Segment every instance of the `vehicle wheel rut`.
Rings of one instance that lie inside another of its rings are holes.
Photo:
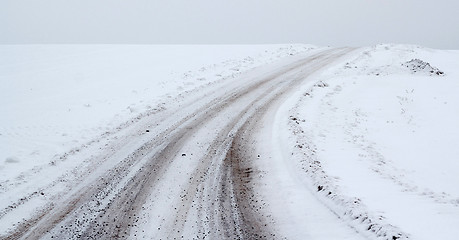
[[[75,239],[113,239],[145,236],[146,238],[165,239],[183,238],[242,239],[270,239],[277,238],[273,219],[265,212],[263,200],[258,197],[256,193],[259,172],[251,162],[256,156],[251,147],[250,134],[256,134],[252,130],[269,105],[293,91],[311,75],[352,50],[350,49],[331,49],[296,61],[270,74],[251,79],[231,88],[223,88],[208,92],[196,101],[171,111],[169,116],[152,120],[151,139],[141,144],[117,164],[91,182],[83,182],[59,202],[54,202],[35,218],[26,220],[18,225],[15,231],[5,238],[10,239],[36,239],[40,238]],[[148,222],[152,215],[157,215],[158,223]],[[164,209],[164,204],[176,207]],[[165,183],[166,179],[175,179],[174,181]],[[185,150],[196,153],[187,155]],[[177,168],[184,173],[177,174]]]

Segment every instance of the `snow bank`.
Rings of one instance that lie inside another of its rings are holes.
[[[355,51],[354,57],[332,69],[318,78],[318,83],[307,88],[290,111],[290,117],[283,120],[290,127],[292,151],[305,179],[329,208],[361,232],[384,239],[410,238],[415,239],[456,239],[459,232],[459,200],[459,164],[457,160],[459,139],[459,99],[456,94],[459,90],[459,51],[445,51],[426,49],[418,46],[396,45],[379,45]]]

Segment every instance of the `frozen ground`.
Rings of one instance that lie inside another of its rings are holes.
[[[162,109],[164,103],[181,94],[217,81],[230,81],[244,71],[276,60],[284,56],[310,50],[314,46],[296,45],[237,46],[174,46],[78,45],[2,45],[0,49],[0,93],[1,99],[0,108],[0,181],[11,179],[32,168],[55,161],[73,149],[76,150],[89,143],[104,133],[112,131],[121,124],[147,112]]]
[[[319,188],[327,204],[333,207],[338,215],[359,225],[364,221],[364,226],[378,231],[379,227],[388,223],[397,227],[412,239],[455,239],[459,234],[459,162],[459,97],[459,51],[443,51],[427,49],[417,46],[395,45],[380,45],[362,49],[333,70],[317,78],[318,83],[304,88],[297,101],[288,105],[289,125],[291,145],[296,145],[295,153],[299,168],[312,178],[312,184]]]
[[[0,127],[0,237],[32,239],[41,238],[137,238],[160,239],[183,238],[354,239],[455,239],[459,234],[459,163],[458,159],[459,123],[459,52],[434,50],[404,45],[385,45],[356,49],[319,48],[307,45],[239,46],[124,46],[108,45],[90,46],[19,45],[0,47],[1,114]]]

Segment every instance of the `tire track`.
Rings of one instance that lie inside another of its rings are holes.
[[[196,169],[192,171],[189,185],[183,186],[186,197],[182,205],[175,214],[174,221],[165,229],[174,229],[168,233],[169,237],[178,237],[187,224],[186,219],[194,200],[199,200],[203,203],[199,215],[209,217],[208,223],[201,224],[200,229],[207,236],[228,238],[251,239],[275,236],[265,226],[267,222],[264,216],[258,215],[255,211],[256,206],[249,200],[253,194],[252,177],[253,170],[248,155],[247,143],[243,138],[251,124],[256,124],[256,119],[263,113],[263,109],[284,94],[298,86],[307,76],[349,51],[346,49],[341,51],[333,50],[325,51],[293,63],[279,71],[234,88],[222,95],[218,95],[223,90],[217,90],[208,94],[201,102],[207,102],[196,108],[193,104],[186,109],[191,113],[183,117],[173,115],[159,121],[156,125],[163,126],[165,121],[173,119],[172,123],[157,131],[157,135],[134,151],[122,161],[89,185],[83,185],[61,202],[41,214],[37,218],[26,221],[11,234],[7,239],[36,239],[41,237],[94,239],[125,238],[130,235],[131,228],[136,227],[144,204],[152,191],[167,172],[169,167],[192,136],[203,130],[210,121],[229,108],[239,111],[229,123],[220,130],[216,138],[211,141],[208,152],[202,156]],[[221,233],[205,231],[213,227],[223,230]],[[253,99],[244,103],[241,99]],[[309,67],[311,71],[301,71]],[[219,202],[213,203],[215,197]],[[244,104],[242,108],[237,104]],[[196,192],[201,188],[203,192]]]
[[[251,185],[251,176],[254,172],[253,166],[251,166],[250,161],[247,157],[250,153],[250,149],[243,147],[251,145],[243,138],[247,136],[247,132],[251,132],[251,127],[246,127],[255,125],[261,116],[270,104],[299,85],[306,77],[314,72],[314,71],[292,76],[282,76],[286,81],[276,79],[275,84],[266,90],[257,99],[252,102],[228,125],[220,136],[227,139],[219,148],[219,154],[214,154],[220,157],[222,152],[226,154],[224,159],[215,158],[213,162],[224,161],[219,165],[220,170],[214,169],[214,178],[220,179],[216,182],[207,182],[203,181],[198,184],[191,184],[190,189],[199,189],[198,185],[203,185],[212,192],[216,193],[213,198],[218,199],[218,204],[213,204],[211,197],[207,199],[201,199],[202,202],[212,203],[211,205],[203,208],[208,211],[213,206],[217,206],[213,212],[224,212],[227,214],[221,214],[217,217],[211,214],[207,214],[209,223],[213,223],[208,229],[213,229],[213,233],[205,231],[201,237],[211,236],[211,238],[230,238],[249,239],[272,238],[275,234],[265,229],[268,223],[264,222],[266,217],[255,212],[258,206],[252,205],[259,200],[256,200],[253,190],[254,186]],[[183,210],[178,219],[186,219],[183,212],[188,210]],[[205,214],[201,214],[199,219],[204,219]],[[330,58],[325,58],[324,63],[330,61]],[[234,128],[229,132],[233,133],[228,133],[228,127]],[[215,189],[212,189],[213,186],[219,186]]]

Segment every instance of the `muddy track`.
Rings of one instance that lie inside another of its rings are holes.
[[[152,119],[150,132],[152,136],[148,141],[142,143],[112,168],[91,181],[82,182],[58,202],[52,203],[33,218],[20,223],[6,238],[11,239],[36,239],[40,238],[75,239],[110,239],[145,236],[151,238],[205,238],[203,237],[243,239],[277,238],[274,227],[270,226],[274,219],[270,219],[263,209],[262,199],[258,199],[255,192],[257,171],[251,164],[251,159],[257,155],[252,153],[249,140],[257,121],[273,102],[280,100],[282,96],[293,91],[309,76],[350,51],[349,49],[333,49],[293,62],[269,74],[252,79],[231,88],[227,86],[205,93],[204,97],[190,100],[186,106],[179,106],[158,119]],[[154,212],[158,217],[160,224],[149,223],[148,220]],[[173,208],[157,208],[169,200],[159,202],[164,198],[170,199],[170,204]],[[181,161],[189,167],[184,169],[177,168]],[[186,151],[195,151],[194,155],[183,153]],[[144,233],[145,226],[149,226],[148,233]],[[171,182],[163,183],[168,179],[175,179]],[[177,169],[184,172],[177,175]],[[197,149],[198,144],[202,149]]]

